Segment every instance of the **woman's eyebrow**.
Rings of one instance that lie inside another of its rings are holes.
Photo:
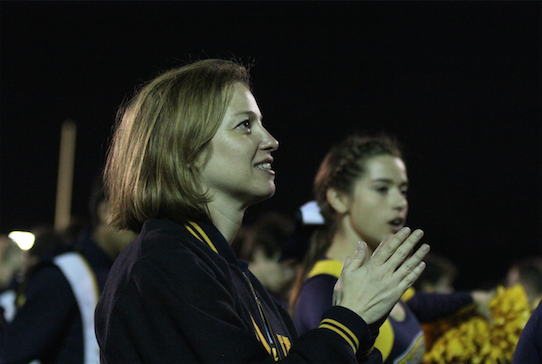
[[[258,113],[253,112],[253,111],[248,110],[246,111],[240,111],[236,113],[233,115],[234,117],[247,115],[251,116],[255,116],[256,117],[260,120],[264,119],[263,118],[263,115]]]

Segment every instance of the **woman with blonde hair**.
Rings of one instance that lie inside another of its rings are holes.
[[[405,228],[383,243],[383,247],[371,258],[363,245],[346,262],[335,296],[336,304],[326,311],[318,328],[298,337],[291,318],[271,297],[243,263],[237,259],[230,245],[238,230],[247,207],[271,197],[275,191],[272,153],[278,148],[278,142],[263,126],[261,112],[251,91],[248,69],[234,62],[222,60],[204,60],[163,73],[142,88],[128,105],[116,129],[108,157],[105,178],[114,226],[132,229],[139,235],[116,261],[96,311],[96,330],[103,363],[164,363],[197,362],[235,363],[281,361],[303,363],[346,362],[380,362],[379,352],[371,348],[378,327],[405,290],[419,277],[424,267],[422,260],[428,250],[426,244],[408,259],[408,254],[424,233]]]

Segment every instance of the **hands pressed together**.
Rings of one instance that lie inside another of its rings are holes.
[[[369,325],[378,328],[404,293],[419,277],[425,268],[425,264],[422,260],[429,251],[429,246],[425,243],[411,256],[412,250],[424,235],[422,230],[411,231],[407,226],[395,234],[384,239],[370,257],[366,243],[361,242],[353,257],[346,258],[341,274],[335,288],[333,297],[334,305],[339,305],[347,308],[355,312]]]

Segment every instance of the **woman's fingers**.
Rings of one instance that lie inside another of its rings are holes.
[[[381,254],[379,253],[378,253],[380,249],[383,249],[387,242],[395,236],[393,235],[389,235],[384,238],[373,252],[372,255],[374,257],[376,253]]]
[[[420,240],[423,236],[423,231],[418,229],[411,234],[410,228],[405,227],[388,239],[384,239],[379,245],[373,254],[373,262],[379,264],[383,264],[389,260],[392,266],[394,264],[396,269],[409,255],[413,248]]]
[[[335,293],[333,299],[334,304],[346,307],[357,313],[369,324],[376,322],[386,316],[405,291],[417,280],[425,268],[425,264],[422,260],[430,249],[426,243],[411,256],[411,252],[423,235],[422,230],[416,230],[411,234],[410,228],[404,228],[396,234],[383,240],[370,258],[365,242],[360,242],[357,251],[353,256],[346,259],[340,276],[335,287]]]
[[[384,239],[379,246],[379,251],[373,253],[372,263],[379,265],[379,269],[383,269],[383,274],[389,273],[397,283],[397,287],[402,291],[406,291],[419,277],[425,268],[425,264],[422,260],[430,250],[429,245],[424,244],[413,254],[411,254],[413,249],[423,236],[423,231],[418,229],[411,233],[409,228],[404,228],[388,239]]]
[[[420,241],[423,236],[423,231],[418,229],[413,232],[396,250],[389,259],[388,263],[394,270],[398,267],[404,264],[405,261],[410,257],[415,246]],[[416,262],[412,267],[416,266],[420,262]]]
[[[426,266],[426,263],[422,261],[399,282],[398,286],[397,286],[399,291],[404,293],[409,288],[413,285],[420,276],[424,270]]]
[[[423,244],[417,251],[400,266],[394,274],[398,277],[401,281],[406,286],[405,290],[411,286],[419,277],[425,268],[425,264],[422,260],[426,255],[430,249],[429,245]],[[399,288],[403,289],[400,283]]]
[[[343,267],[343,271],[347,270],[349,272],[356,270],[360,267],[366,262],[368,254],[367,253],[368,248],[366,243],[362,241],[358,242],[358,247],[353,257],[348,256],[345,260]]]

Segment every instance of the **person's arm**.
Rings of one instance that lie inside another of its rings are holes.
[[[445,317],[460,310],[461,309],[470,306],[474,307],[474,302],[470,292],[459,292],[442,294],[440,293],[419,292],[417,291],[410,299],[405,302],[412,311],[416,317],[421,323],[425,323],[437,319]]]
[[[425,323],[442,318],[457,312],[462,309],[475,309],[477,313],[492,321],[491,313],[488,304],[494,293],[483,291],[473,291],[471,292],[457,292],[442,294],[438,293],[416,292],[413,297],[405,302],[421,323]]]
[[[6,324],[0,333],[0,363],[27,363],[42,356],[50,349],[56,346],[58,338],[62,333],[66,321],[73,313],[73,308],[77,306],[71,287],[59,268],[53,265],[45,265],[34,271],[28,280],[24,294],[24,303],[17,312],[12,322]]]

